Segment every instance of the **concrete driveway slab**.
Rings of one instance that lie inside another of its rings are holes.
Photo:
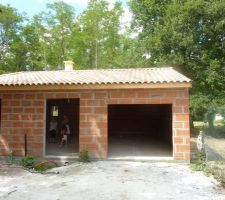
[[[194,172],[190,170],[188,166],[184,164],[166,163],[131,162],[125,161],[99,161],[86,164],[81,164],[77,163],[67,166],[53,169],[47,174],[35,174],[19,169],[17,174],[14,172],[10,173],[10,169],[5,169],[6,173],[0,169],[0,199],[9,200],[73,200],[142,200],[154,199],[161,200],[175,199],[213,200],[225,200],[224,191],[212,177],[207,177],[201,172]]]

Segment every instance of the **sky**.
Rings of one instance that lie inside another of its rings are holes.
[[[14,8],[20,13],[25,12],[27,17],[31,19],[33,15],[38,14],[46,9],[46,4],[49,3],[53,3],[59,0],[0,0],[0,4],[7,5],[9,5]],[[130,25],[132,17],[132,15],[128,8],[127,1],[129,0],[105,0],[109,2],[109,5],[111,5],[115,2],[118,1],[122,3],[122,6],[124,10],[124,12],[120,20],[121,24],[121,28],[119,33],[121,34],[125,33],[127,29]],[[65,2],[74,7],[75,11],[75,14],[78,15],[86,8],[89,0],[60,0]],[[138,34],[138,32],[135,32],[131,33],[130,37],[135,38]]]
[[[58,1],[56,0],[0,0],[0,4],[7,5],[9,4],[12,7],[16,8],[20,13],[22,12],[26,12],[28,17],[30,17],[30,18],[35,14],[37,14],[45,10],[47,2],[48,3],[52,3]],[[62,0],[65,2],[73,6],[75,10],[76,14],[78,14],[82,12],[86,7],[88,2],[88,0]],[[119,0],[122,4],[126,12],[128,12],[128,8],[126,2],[128,1],[126,0]],[[106,0],[111,4],[117,0]],[[127,15],[124,17],[129,17],[131,16],[126,16],[130,14],[128,13],[124,14]]]

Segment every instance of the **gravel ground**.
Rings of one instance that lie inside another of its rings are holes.
[[[124,161],[99,161],[86,164],[80,164],[76,163],[68,166],[53,169],[46,174],[31,173],[20,168],[15,168],[1,165],[0,170],[0,199],[9,200],[66,200],[113,200],[142,200],[155,199],[159,200],[164,199],[182,199],[187,200],[191,199],[198,200],[225,200],[224,191],[212,177],[207,177],[201,172],[194,172],[190,170],[188,166],[183,164],[165,163],[130,162]]]

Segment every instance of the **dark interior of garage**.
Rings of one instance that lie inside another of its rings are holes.
[[[46,116],[46,155],[61,156],[73,156],[77,154],[79,150],[79,99],[49,99],[48,101],[47,99]],[[64,117],[65,115],[68,119],[68,123],[70,128],[70,133],[67,138],[67,144],[60,145],[62,137],[61,132],[62,125]],[[49,133],[50,121],[50,119],[51,121],[53,117],[56,121],[58,126],[57,127],[56,137],[52,139]]]
[[[109,147],[109,157],[143,156],[158,157],[172,157],[172,105],[160,105],[156,104],[152,105],[133,104],[129,105],[108,105],[108,125]]]

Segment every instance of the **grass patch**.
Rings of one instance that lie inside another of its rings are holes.
[[[205,169],[204,171],[208,174],[210,174],[214,176],[214,178],[220,182],[225,189],[225,162],[208,162],[206,165]]]
[[[223,126],[225,125],[224,120],[219,120],[214,122],[214,126],[218,127]]]
[[[88,150],[83,150],[79,152],[79,156],[78,161],[81,162],[87,163],[91,161],[90,160]]]
[[[31,169],[33,168],[36,160],[33,156],[26,156],[22,158],[21,161],[21,165],[26,168]]]
[[[206,135],[208,135],[212,136],[216,138],[225,138],[225,125],[223,120],[219,121],[215,121],[214,124],[214,129],[210,129],[208,126],[208,123],[206,123],[202,121],[196,121],[192,122],[194,123],[194,128],[195,128],[194,132],[198,133],[199,130],[203,130]]]
[[[193,123],[195,128],[200,129],[208,128],[208,123],[203,121],[194,121]],[[214,121],[214,125],[216,127],[214,128],[219,127],[225,126],[225,121],[223,120],[217,120],[219,121]]]
[[[205,122],[201,121],[194,121],[193,123],[195,128],[200,129],[201,129],[207,125]]]
[[[47,165],[35,166],[34,169],[38,172],[43,172],[47,170],[51,169],[55,167],[55,165],[49,164],[45,164]]]
[[[204,155],[203,151],[198,151],[195,156],[195,159],[192,160],[190,164],[190,168],[194,171],[204,171],[205,165],[206,165],[205,162],[205,153]]]
[[[15,160],[13,153],[13,151],[11,151],[7,157],[7,163],[11,165],[14,164]]]
[[[220,182],[223,187],[225,188],[225,162],[205,162],[205,156],[203,152],[198,152],[195,157],[195,159],[191,161],[190,168],[194,171],[203,171],[207,176],[212,175],[216,180]]]
[[[36,158],[32,156],[26,156],[22,158],[20,163],[21,163],[22,166],[28,169],[33,169],[38,172],[43,172],[49,169],[51,169],[55,167],[57,167],[57,165],[55,161],[51,160],[49,160],[41,162],[36,162]]]

